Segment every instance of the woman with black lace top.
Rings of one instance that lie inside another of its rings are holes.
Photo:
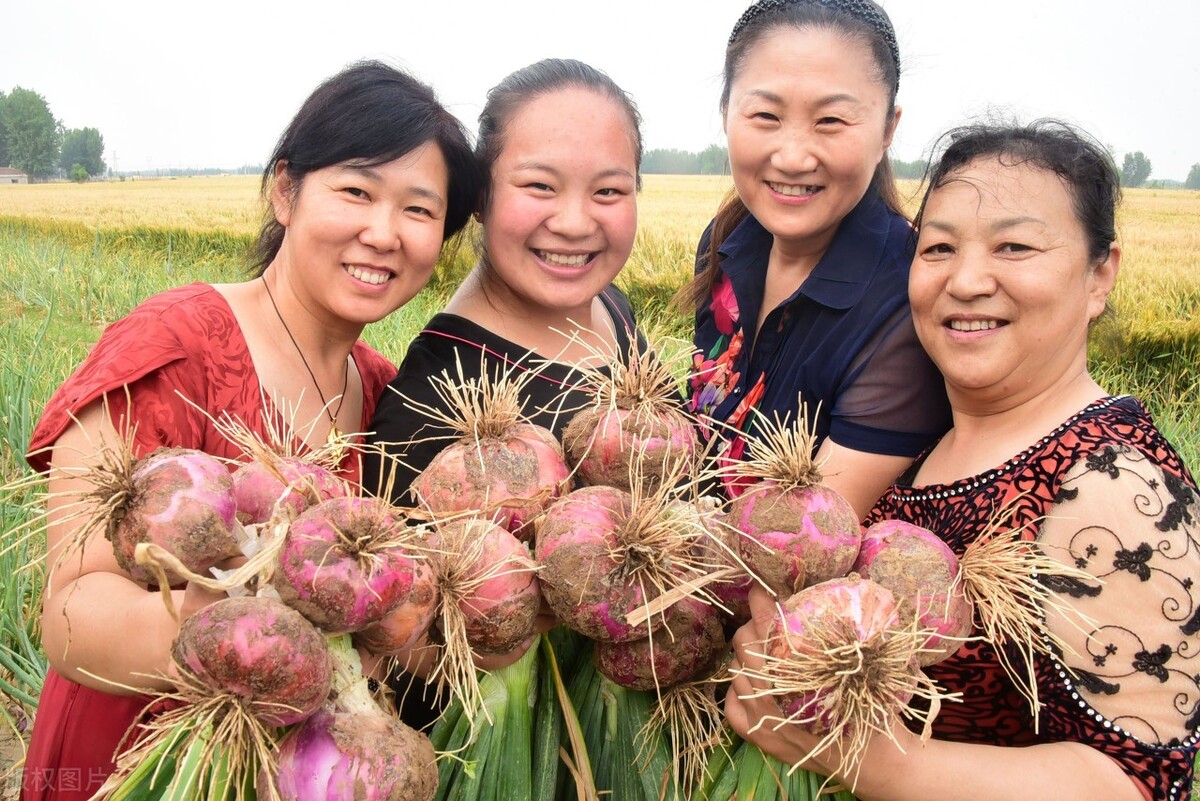
[[[1103,147],[1059,123],[1043,122],[1026,127],[980,126],[952,131],[919,216],[919,239],[909,281],[914,320],[921,342],[945,376],[954,427],[884,495],[868,519],[903,519],[931,529],[960,555],[1001,508],[1047,554],[1094,577],[1046,584],[1086,625],[1080,627],[1053,609],[1043,609],[1047,629],[1074,650],[1034,660],[1040,705],[1035,716],[987,642],[970,642],[927,674],[963,700],[942,705],[926,745],[906,729],[895,732],[906,753],[881,737],[871,744],[862,763],[857,792],[862,799],[1000,798],[1105,799],[1188,799],[1200,721],[1200,509],[1194,478],[1136,398],[1106,394],[1087,371],[1088,326],[1103,312],[1120,264],[1114,219],[1119,190],[1116,171]],[[765,726],[747,737],[789,762],[799,762],[816,740],[795,730]],[[753,688],[739,677],[726,701],[731,723],[743,732],[768,713],[763,700],[743,700]],[[755,661],[749,644],[762,639],[772,602],[756,598],[763,623],[742,628],[735,642],[743,665]]]

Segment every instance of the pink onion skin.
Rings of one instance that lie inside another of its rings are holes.
[[[451,530],[470,525],[469,536],[482,539],[482,548],[474,565],[463,578],[469,582],[490,572],[493,566],[500,565],[500,569],[473,588],[458,601],[458,607],[465,619],[466,637],[473,651],[479,654],[507,654],[534,635],[537,616],[541,606],[541,593],[535,564],[526,545],[503,527],[483,521],[462,519],[442,526],[442,532],[432,539],[431,547],[437,548],[439,543],[460,538],[452,535]]]
[[[676,411],[656,412],[615,407],[586,409],[578,413],[563,432],[563,441],[568,461],[576,470],[582,484],[611,486],[630,491],[630,464],[636,454],[644,480],[650,490],[656,487],[665,471],[683,460],[694,464],[698,442],[695,426],[685,414]]]
[[[294,457],[277,457],[272,466],[286,479],[282,482],[265,463],[256,460],[241,465],[233,474],[233,484],[236,497],[238,521],[245,525],[264,523],[270,518],[278,503],[282,503],[294,517],[306,510],[312,503],[307,493],[298,488],[286,489],[290,486],[296,487],[302,482],[315,491],[320,501],[351,495],[349,485],[323,466]]]
[[[734,555],[740,555],[740,542],[742,535],[728,524],[726,516],[712,510],[702,515],[702,520],[712,539],[701,540],[702,557],[707,564],[734,569],[735,574],[707,585],[705,590],[726,609],[722,613],[733,626],[740,627],[751,620],[749,597],[751,588],[756,584],[753,577],[746,572],[746,568],[735,559]]]
[[[958,581],[959,563],[955,553],[930,530],[902,521],[886,520],[875,523],[865,531],[861,550],[854,567],[855,572],[880,584],[890,590],[898,600],[903,625],[908,625],[916,613],[919,627],[934,632],[924,646],[928,651],[917,656],[921,666],[934,664],[957,652],[973,629],[973,606],[963,592],[962,582]]]
[[[724,630],[718,610],[700,600],[685,597],[667,610],[665,624],[653,636],[653,644],[649,638],[619,643],[597,642],[594,653],[597,669],[608,678],[621,686],[640,691],[668,688],[696,676],[711,666],[725,645]]]
[[[493,509],[493,519],[523,540],[530,540],[533,535],[531,521],[570,489],[570,472],[558,442],[547,429],[531,424],[516,424],[504,438],[463,439],[443,449],[414,481],[412,487],[420,501],[436,513],[442,514]]]
[[[433,623],[437,611],[439,598],[435,576],[430,560],[414,561],[413,586],[407,597],[379,621],[355,633],[354,642],[375,654],[388,655],[398,654],[412,648]]]
[[[433,747],[427,738],[395,719],[386,716],[321,710],[286,735],[279,745],[277,784],[281,801],[431,801],[437,791],[438,775]]]
[[[231,693],[249,701],[255,716],[268,726],[291,725],[305,719],[321,706],[329,695],[332,678],[332,661],[324,637],[299,613],[278,601],[265,597],[239,597],[223,599],[201,609],[184,621],[172,646],[172,655],[180,670],[214,691]]]
[[[631,626],[626,616],[650,600],[634,580],[618,580],[619,563],[609,554],[619,543],[618,531],[630,515],[632,499],[628,492],[612,487],[596,486],[578,489],[550,508],[538,525],[535,556],[542,569],[539,575],[543,594],[558,619],[570,628],[595,640],[621,642],[648,636],[650,629],[646,624]]]
[[[157,578],[133,559],[136,546],[141,543],[155,543],[173,554],[192,572],[202,574],[226,558],[241,554],[235,535],[236,503],[229,471],[221,461],[198,450],[172,448],[159,450],[136,463],[131,478],[133,489],[125,515],[109,527],[108,535],[118,564],[136,582],[145,586],[157,583]],[[169,583],[180,584],[184,579],[168,572]]]
[[[809,625],[824,620],[849,622],[850,630],[859,641],[880,637],[901,627],[897,601],[889,590],[869,580],[853,574],[846,577],[829,580],[806,588],[783,601],[767,635],[766,654],[784,660],[791,652],[819,653],[807,635]],[[801,727],[810,733],[822,734],[828,731],[837,711],[825,708],[829,701],[828,692],[818,691],[813,693],[786,695],[779,697],[785,716],[798,715]],[[918,670],[914,659],[912,666],[913,671]],[[906,704],[909,698],[904,697],[900,701]]]
[[[357,550],[347,544],[342,535],[352,540],[389,541],[398,536],[405,525],[384,501],[371,497],[333,498],[309,509],[291,523],[279,555],[279,565],[272,582],[283,601],[298,610],[322,630],[332,633],[354,632],[379,621],[408,596],[413,586],[417,560],[403,547],[376,548],[368,560],[360,561]]]
[[[851,569],[857,556],[861,541],[861,528],[856,514],[848,502],[832,488],[819,484],[784,491],[776,481],[766,480],[752,486],[729,505],[728,521],[746,535],[739,541],[740,555],[747,566],[781,597],[787,597],[801,588],[843,576]]]

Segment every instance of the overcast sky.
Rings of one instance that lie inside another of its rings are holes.
[[[65,127],[97,127],[105,138],[107,163],[121,171],[192,166],[229,168],[264,162],[284,125],[317,82],[359,58],[381,58],[408,69],[436,87],[442,100],[473,130],[486,91],[506,73],[546,56],[575,57],[603,69],[634,96],[644,116],[646,146],[696,150],[724,141],[717,107],[723,51],[730,29],[749,0],[505,0],[413,0],[265,3],[243,0],[174,3],[163,0],[0,0],[0,90],[20,86],[41,92]],[[1200,158],[1200,59],[1195,44],[1200,25],[1200,0],[883,0],[898,32],[902,62],[899,102],[905,110],[892,155],[909,161],[922,155],[941,130],[994,107],[1026,117],[1053,115],[1078,123],[1111,147],[1119,163],[1124,153],[1141,149],[1153,162],[1153,177],[1181,180]]]

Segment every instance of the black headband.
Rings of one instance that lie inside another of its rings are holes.
[[[897,83],[899,76],[899,50],[894,30],[890,20],[885,12],[878,6],[869,0],[759,0],[745,11],[733,29],[727,45],[732,45],[742,31],[756,18],[764,13],[781,10],[793,5],[810,5],[819,6],[848,15],[865,23],[875,31],[886,43],[891,53],[897,76]]]

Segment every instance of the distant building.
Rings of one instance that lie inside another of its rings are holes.
[[[16,169],[9,167],[0,167],[0,185],[11,184],[27,184],[29,180],[26,174]]]

